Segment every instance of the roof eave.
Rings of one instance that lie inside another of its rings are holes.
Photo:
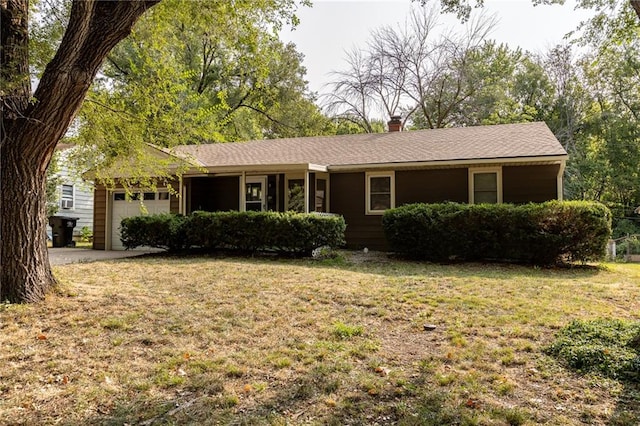
[[[487,158],[477,159],[463,159],[447,160],[425,161],[403,162],[370,163],[358,164],[331,165],[327,167],[329,171],[349,171],[379,169],[396,169],[428,167],[446,167],[457,166],[505,164],[539,163],[544,164],[561,164],[569,158],[567,154],[560,155],[538,156],[506,157]]]
[[[214,166],[207,166],[203,168],[210,174],[228,174],[257,173],[273,173],[296,172],[308,171],[311,172],[328,172],[328,166],[311,163],[293,163],[291,164],[264,164],[236,165]],[[197,169],[192,169],[184,174],[186,176],[204,175],[202,168]]]

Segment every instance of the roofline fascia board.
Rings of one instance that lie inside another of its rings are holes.
[[[565,162],[569,155],[559,155],[557,156],[514,157],[508,158],[473,159],[457,160],[428,161],[422,162],[402,162],[380,163],[363,164],[341,165],[332,165],[328,166],[328,171],[346,171],[361,170],[384,169],[397,169],[423,167],[446,166],[461,166],[501,164],[514,164],[535,162],[553,164]]]
[[[326,166],[312,163],[303,163],[299,164],[279,164],[257,165],[245,165],[223,166],[210,166],[204,167],[208,173],[203,173],[203,169],[193,169],[185,171],[184,176],[189,177],[200,177],[209,176],[212,174],[228,174],[237,173],[238,175],[243,173],[252,173],[283,172],[303,172],[307,171],[314,172],[328,172],[328,167]]]

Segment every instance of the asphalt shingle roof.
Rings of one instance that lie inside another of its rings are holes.
[[[454,161],[563,156],[567,153],[544,122],[468,127],[385,133],[292,138],[230,143],[179,146],[175,148],[175,153],[190,155],[206,167],[226,166],[245,166],[310,163],[325,166],[340,166],[393,163]]]

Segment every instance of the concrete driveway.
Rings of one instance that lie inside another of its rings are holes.
[[[49,257],[51,265],[60,265],[74,263],[81,263],[113,259],[118,259],[139,256],[150,253],[156,253],[159,251],[145,251],[141,250],[129,251],[110,251],[75,248],[49,248]]]

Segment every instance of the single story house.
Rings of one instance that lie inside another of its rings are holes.
[[[562,198],[564,169],[568,154],[544,122],[411,131],[401,131],[391,120],[389,133],[307,137],[228,143],[179,146],[163,153],[188,160],[193,166],[175,181],[173,193],[161,188],[158,193],[142,192],[138,197],[149,213],[168,212],[188,214],[196,210],[215,211],[235,210],[325,212],[343,214],[347,224],[346,239],[349,247],[358,248],[384,249],[386,245],[381,222],[385,209],[416,202],[507,203],[542,202]],[[117,228],[122,217],[140,214],[140,202],[128,202],[123,191],[97,186],[95,190],[94,249],[122,249]]]

